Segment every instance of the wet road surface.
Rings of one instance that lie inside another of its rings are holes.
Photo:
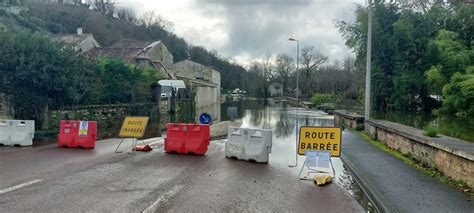
[[[269,164],[259,164],[225,158],[224,149],[224,140],[212,142],[206,156],[198,156],[167,154],[163,152],[163,139],[149,140],[155,150],[151,152],[132,155],[125,153],[113,153],[120,140],[116,139],[98,141],[96,149],[91,150],[58,148],[53,144],[32,148],[18,148],[0,147],[0,212],[165,212],[169,211],[214,212],[267,211],[286,212],[364,212],[363,208],[356,200],[350,184],[347,180],[348,173],[343,172],[341,161],[334,160],[337,178],[336,183],[323,187],[318,187],[310,181],[302,181],[297,178],[303,159],[299,158],[299,167],[291,168],[287,166],[294,163],[295,139],[294,130],[288,130],[293,119],[282,119],[276,115],[272,115],[273,119],[267,120],[264,114],[255,116],[265,119],[253,123],[254,115],[243,118],[244,126],[260,126],[275,129],[272,153]],[[127,152],[130,148],[130,142],[120,148]],[[291,117],[292,112],[285,109],[285,116]],[[264,113],[274,113],[274,109]],[[314,123],[315,119],[305,120]],[[302,113],[298,111],[293,114]]]
[[[59,149],[52,145],[31,149],[14,150],[2,153],[0,164],[2,171],[0,187],[2,189],[37,180],[38,182],[15,190],[0,194],[0,212],[23,212],[27,211],[44,212],[79,212],[90,211],[137,212],[146,210],[151,207],[150,212],[170,210],[185,211],[294,211],[311,212],[317,208],[326,212],[361,212],[361,208],[354,199],[349,196],[347,191],[335,184],[324,187],[317,187],[309,181],[299,181],[292,168],[269,164],[256,164],[224,158],[224,145],[222,141],[212,142],[207,156],[194,156],[166,154],[161,150],[162,143],[155,144],[156,151],[148,153],[138,153],[134,155],[113,153],[118,140],[107,140],[98,142],[98,147],[94,150]]]

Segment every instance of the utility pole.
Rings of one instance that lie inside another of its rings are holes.
[[[369,120],[370,118],[370,108],[371,100],[370,102],[371,92],[371,59],[372,39],[372,0],[368,0],[368,30],[367,51],[366,72],[366,77],[365,98],[365,121]],[[365,130],[367,131],[368,130],[367,125],[366,126]]]

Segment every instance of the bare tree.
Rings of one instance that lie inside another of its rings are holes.
[[[271,55],[271,53],[267,53],[264,59],[261,63],[261,67],[263,72],[263,77],[266,79],[264,80],[270,81],[274,79],[275,68],[273,62]]]
[[[311,82],[310,80],[317,69],[322,65],[328,61],[328,57],[324,55],[318,51],[312,46],[305,46],[301,51],[301,56],[300,61],[302,66],[300,71],[301,71],[303,75],[302,84],[303,82],[302,92],[308,94],[313,92],[311,86]]]
[[[105,15],[112,16],[114,15],[115,7],[116,5],[115,0],[88,0],[86,4],[90,5],[92,9],[93,9]]]
[[[147,28],[154,27],[152,26],[157,26],[168,31],[172,31],[174,27],[174,24],[170,21],[161,16],[162,15],[157,14],[153,11],[148,11],[143,14],[140,19],[141,24],[142,24]]]
[[[282,89],[285,94],[287,91],[288,83],[290,76],[291,72],[295,69],[294,68],[293,58],[291,57],[287,54],[278,54],[276,58],[277,63],[276,65],[276,69],[277,75],[280,79],[280,83],[282,84]]]
[[[116,11],[117,18],[121,19],[119,20],[124,20],[133,23],[137,23],[138,19],[137,20],[137,16],[134,10],[130,8],[120,7],[122,8],[117,8]]]

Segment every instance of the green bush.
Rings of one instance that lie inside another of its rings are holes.
[[[428,126],[424,128],[425,134],[426,136],[433,137],[437,137],[438,132],[438,128],[437,125],[432,124],[428,125]]]
[[[445,85],[443,89],[443,95],[445,98],[442,107],[438,112],[442,114],[455,115],[458,117],[464,117],[466,118],[474,116],[474,74],[465,74],[457,73],[453,75],[450,83]]]
[[[316,93],[312,96],[311,101],[313,104],[315,106],[326,103],[334,102],[334,97],[330,94],[329,94]]]

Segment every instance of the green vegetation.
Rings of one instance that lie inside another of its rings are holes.
[[[95,62],[96,65],[95,72],[99,81],[89,96],[88,104],[110,104],[136,102],[145,102],[149,100],[149,95],[150,85],[158,81],[161,77],[157,71],[150,68],[143,69],[132,64],[128,64],[119,59],[99,58]]]
[[[455,73],[451,79],[450,83],[446,84],[443,88],[443,95],[445,98],[443,105],[443,107],[438,111],[442,114],[453,114],[458,117],[469,118],[474,118],[474,73],[464,74],[459,73]]]
[[[48,109],[56,109],[78,105],[127,103],[144,102],[148,101],[150,97],[150,86],[161,78],[157,70],[146,68],[141,68],[116,59],[100,58],[93,62],[78,54],[71,48],[60,43],[53,42],[39,33],[33,33],[29,31],[12,32],[0,32],[0,57],[2,61],[0,65],[2,76],[0,80],[0,92],[11,95],[17,119],[36,119],[39,126],[42,122]]]
[[[142,41],[154,41],[158,40],[162,41],[173,55],[175,63],[189,58],[194,61],[216,69],[221,73],[221,85],[225,91],[237,88],[241,88],[241,82],[245,79],[252,79],[247,76],[246,70],[241,66],[230,62],[226,59],[220,56],[214,51],[207,50],[203,47],[195,46],[190,45],[183,39],[175,35],[171,30],[173,25],[154,12],[148,12],[142,17],[137,17],[131,8],[114,8],[114,4],[103,7],[108,9],[91,11],[87,6],[77,6],[65,4],[32,4],[28,6],[30,11],[21,18],[28,20],[36,20],[39,26],[52,33],[72,34],[76,33],[76,28],[80,26],[88,33],[92,33],[101,46],[107,47],[122,39],[128,39]],[[112,16],[115,12],[116,17]]]
[[[438,127],[436,125],[432,124],[428,125],[428,126],[424,128],[425,134],[426,136],[433,137],[437,137],[438,131]]]
[[[91,76],[92,71],[88,66],[89,63],[83,58],[75,55],[75,52],[70,48],[65,47],[59,43],[54,43],[40,34],[23,31],[15,33],[0,33],[0,58],[2,58],[0,65],[0,71],[2,74],[0,81],[0,92],[11,95],[17,116],[21,119],[41,119],[43,114],[48,107],[59,107],[74,104],[80,102],[86,92],[91,79],[86,77]]]
[[[439,112],[444,115],[455,115],[459,117],[473,117],[474,98],[472,73],[474,62],[473,40],[474,36],[474,5],[455,1],[441,1],[435,2],[409,1],[405,2],[393,1],[375,1],[373,13],[372,74],[372,84],[373,104],[379,111],[388,109],[406,111],[430,110],[440,106],[430,95],[442,95],[443,103]],[[346,45],[354,50],[356,54],[356,75],[364,76],[367,40],[367,9],[360,5],[356,12],[356,20],[353,24],[342,21],[338,22],[337,26],[346,40]]]
[[[462,181],[458,181],[446,176],[442,173],[436,168],[430,167],[425,163],[421,162],[410,155],[406,155],[396,150],[392,149],[386,145],[378,141],[373,140],[370,136],[362,132],[356,131],[364,140],[369,142],[372,145],[392,155],[401,160],[407,165],[412,167],[434,178],[441,182],[457,189],[463,192],[472,197],[474,193],[470,187],[466,183]]]
[[[341,102],[344,97],[342,95],[332,94],[319,93],[315,93],[311,98],[311,101],[313,104],[315,106],[328,103],[332,103],[332,104]]]
[[[328,94],[315,93],[311,98],[311,102],[312,102],[314,106],[320,105],[322,104],[331,102],[331,96],[332,95]]]

